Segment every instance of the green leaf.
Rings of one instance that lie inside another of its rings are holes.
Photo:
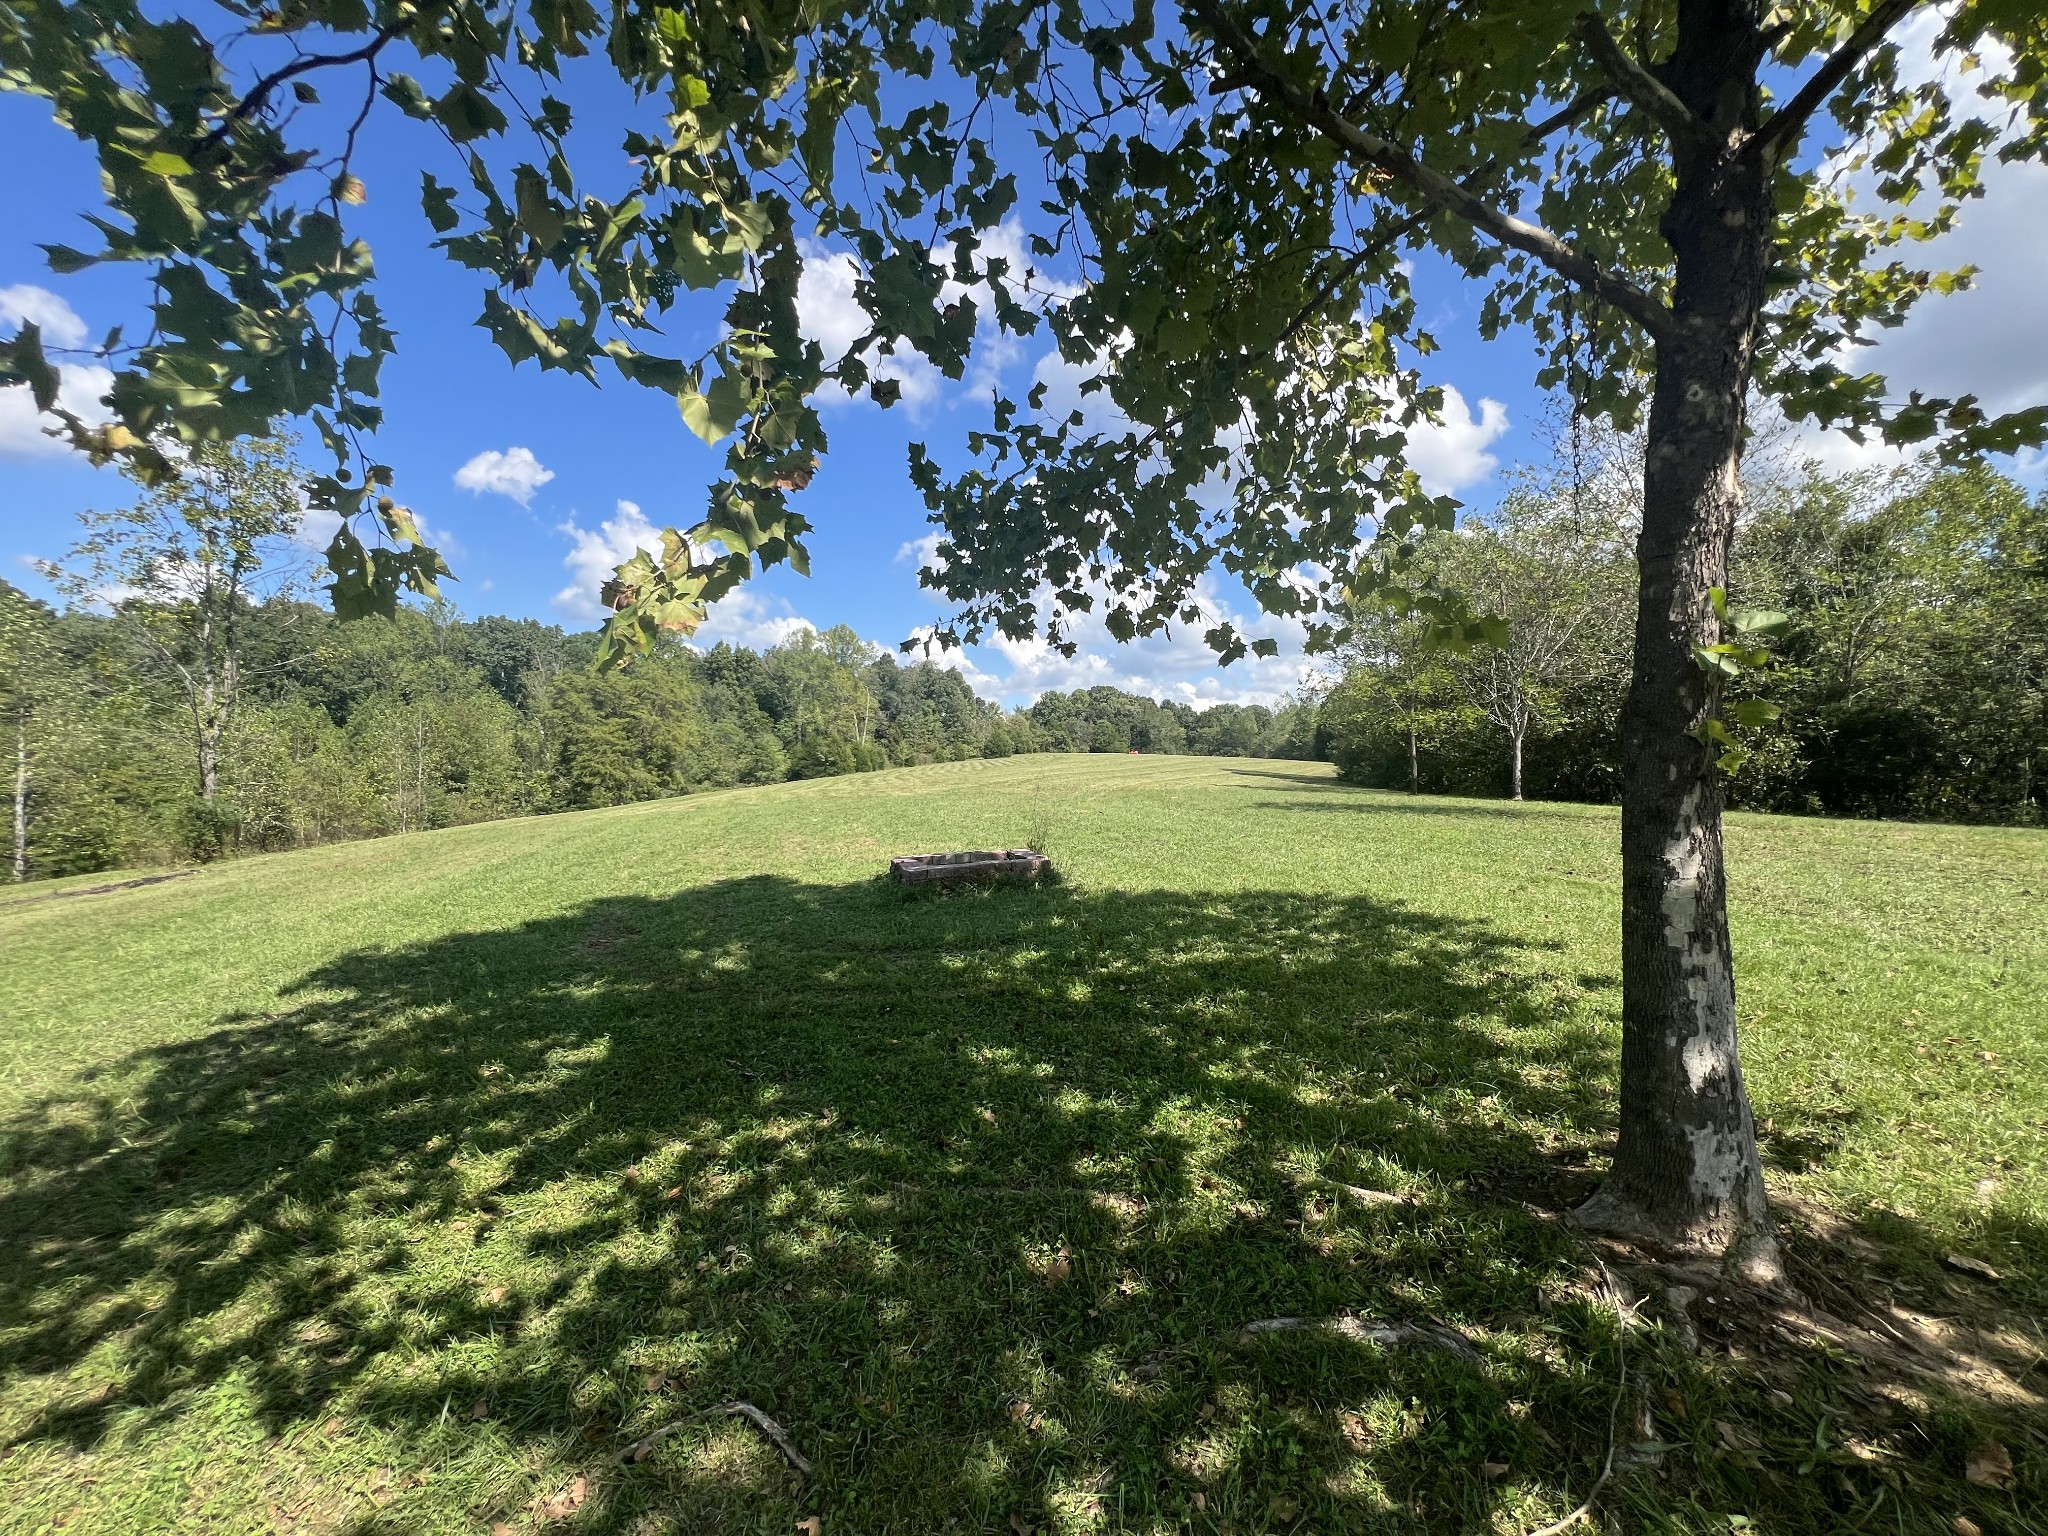
[[[46,244],[41,247],[45,254],[48,265],[54,273],[65,275],[82,270],[96,263],[100,259],[61,244]]]
[[[508,124],[505,115],[487,95],[467,83],[458,83],[433,104],[432,113],[458,144],[502,132]]]
[[[461,220],[453,205],[456,190],[437,181],[431,173],[422,172],[422,210],[434,230],[444,234],[455,228]]]
[[[683,420],[697,436],[708,444],[716,444],[732,433],[745,410],[745,398],[737,382],[727,375],[721,374],[704,393],[693,385],[686,385],[676,393]]]

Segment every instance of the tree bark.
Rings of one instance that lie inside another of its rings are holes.
[[[1524,733],[1519,730],[1510,731],[1511,739],[1511,800],[1518,802],[1523,800],[1523,755]]]
[[[1731,1268],[1761,1282],[1782,1279],[1738,1047],[1723,860],[1722,791],[1710,750],[1694,734],[1718,704],[1718,690],[1692,651],[1718,637],[1709,591],[1724,586],[1740,498],[1739,451],[1772,225],[1768,172],[1760,157],[1726,152],[1680,157],[1676,185],[1662,228],[1675,256],[1674,306],[1685,330],[1659,341],[1646,455],[1634,664],[1623,712],[1622,911],[1623,1027],[1619,1139],[1610,1178],[1578,1214],[1581,1224],[1718,1256]],[[1677,49],[1660,73],[1691,109],[1723,131],[1756,124],[1759,104],[1754,67],[1757,12],[1752,0],[1680,0]]]
[[[1416,726],[1411,721],[1408,728],[1408,747],[1409,789],[1411,794],[1419,793],[1419,764]]]
[[[17,713],[17,744],[13,799],[12,879],[17,884],[26,880],[27,808],[29,777],[29,757],[27,747],[27,716],[25,710]]]

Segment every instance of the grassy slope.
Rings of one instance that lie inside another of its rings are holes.
[[[267,857],[143,889],[0,908],[0,1233],[0,1529],[235,1529],[486,1530],[587,1479],[566,1529],[787,1530],[813,1512],[832,1530],[1154,1529],[1515,1528],[1570,1507],[1601,1457],[1615,1368],[1612,1320],[1575,1296],[1576,1250],[1521,1202],[1554,1207],[1588,1185],[1607,1132],[1616,1029],[1614,816],[1600,809],[1410,799],[1339,787],[1319,767],[1203,760],[1037,758],[902,771]],[[1747,1055],[1780,1191],[1852,1217],[1924,1303],[1939,1308],[1942,1252],[1989,1260],[2019,1304],[2048,1306],[2048,839],[2037,833],[1735,817],[1729,837]],[[1872,1460],[1840,1451],[1842,1373],[1819,1361],[1783,1397],[1703,1364],[1669,1364],[1654,1433],[1676,1446],[1663,1473],[1618,1493],[1632,1526],[1719,1530],[1742,1512],[1790,1530],[1872,1515],[2023,1530],[2048,1443],[1997,1409],[1916,1405]],[[1062,889],[908,903],[870,879],[891,851],[1047,841],[1070,878]],[[1388,1319],[1442,1317],[1486,1339],[1485,1369],[1341,1344],[1227,1345],[1243,1320],[1344,1309]],[[736,1396],[776,1413],[821,1469],[804,1484],[736,1420],[690,1428],[633,1470],[609,1460],[623,1441],[684,1411]],[[2015,1447],[2023,1486],[1996,1496],[1955,1477],[1986,1422]],[[1414,1193],[1409,1208],[1333,1206],[1329,1180]],[[1708,1427],[1717,1411],[1754,1419],[1764,1450],[1733,1453]]]

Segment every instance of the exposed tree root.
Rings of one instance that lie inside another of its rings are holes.
[[[747,1419],[759,1428],[800,1474],[809,1475],[813,1470],[812,1463],[797,1450],[785,1430],[771,1417],[750,1402],[735,1400],[721,1403],[660,1427],[635,1442],[622,1453],[620,1459],[623,1464],[633,1464],[644,1460],[663,1439],[701,1419],[717,1416],[737,1416]]]

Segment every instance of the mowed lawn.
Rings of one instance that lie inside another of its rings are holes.
[[[1038,757],[895,771],[256,858],[143,888],[0,904],[0,1530],[466,1532],[1521,1531],[1567,1512],[1599,1475],[1617,1402],[1624,1461],[1598,1517],[1617,1531],[2048,1531],[2041,1324],[2048,1284],[2048,834],[1735,816],[1729,832],[1741,1013],[1751,1085],[1796,1254],[1933,1317],[2005,1318],[1995,1371],[1938,1382],[1895,1377],[1825,1342],[1685,1350],[1653,1307],[1625,1335],[1558,1212],[1593,1186],[1609,1145],[1618,1032],[1616,816],[1610,809],[1421,799],[1342,786],[1320,765],[1193,759]],[[890,853],[1043,843],[1066,875],[1059,887],[911,900],[876,878]],[[1317,1335],[1240,1340],[1250,1320],[1347,1315],[1460,1329],[1476,1359]],[[736,1399],[772,1415],[816,1469],[804,1478],[742,1418],[695,1418],[632,1466],[619,1453],[652,1428]],[[1984,1475],[1989,1440],[2013,1470]]]

